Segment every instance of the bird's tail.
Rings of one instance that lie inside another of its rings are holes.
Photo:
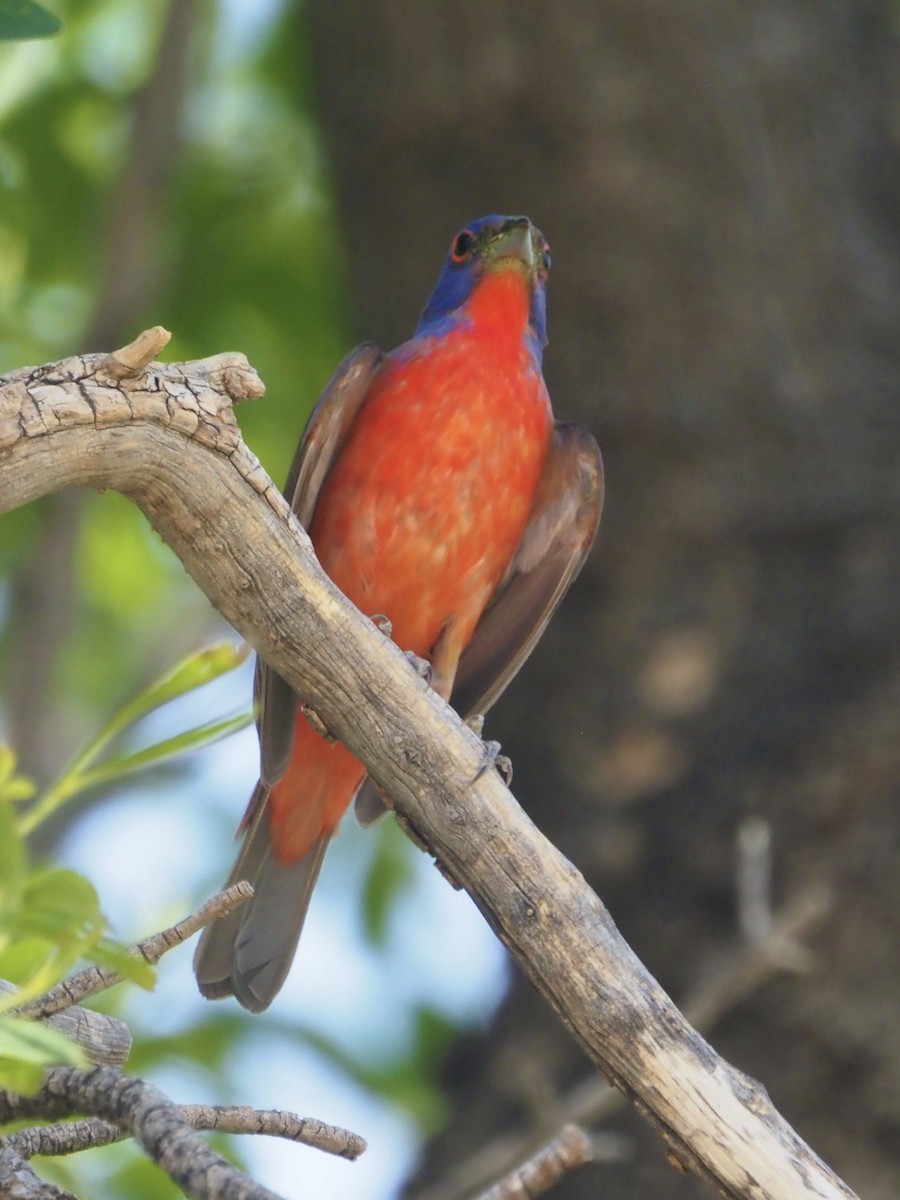
[[[283,864],[277,861],[272,851],[268,813],[268,789],[259,782],[248,811],[253,814],[241,851],[227,886],[246,879],[255,889],[252,899],[228,915],[213,922],[203,931],[193,960],[194,970],[201,993],[210,1000],[233,994],[244,1007],[254,1012],[264,1012],[280,989],[292,963],[312,893],[330,836],[322,833],[296,863]]]

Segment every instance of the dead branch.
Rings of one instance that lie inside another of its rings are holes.
[[[366,1141],[352,1131],[317,1120],[275,1110],[259,1110],[247,1107],[229,1106],[181,1105],[176,1107],[183,1121],[196,1131],[273,1136],[303,1144],[349,1160],[357,1159],[366,1149]],[[59,1156],[112,1144],[130,1136],[129,1131],[115,1122],[98,1118],[32,1127],[8,1135],[6,1141],[21,1158],[30,1158],[36,1155]]]
[[[121,1066],[128,1058],[132,1041],[128,1026],[117,1018],[78,1007],[85,1000],[122,982],[124,976],[110,969],[94,965],[68,978],[42,996],[13,1010],[11,1015],[47,1022],[82,1047],[91,1061],[102,1065]],[[251,897],[252,889],[248,883],[241,882],[215,896],[178,924],[130,947],[129,952],[146,960],[150,965],[157,963],[166,951],[183,942],[215,918],[226,914]],[[13,986],[0,979],[0,994],[15,991]]]
[[[305,1144],[338,1156],[354,1160],[367,1149],[364,1139],[347,1129],[289,1113],[232,1106],[176,1105],[150,1084],[110,1068],[100,1071],[58,1067],[49,1073],[43,1088],[34,1096],[15,1096],[0,1089],[0,1125],[26,1119],[93,1113],[88,1119],[23,1129],[0,1139],[0,1186],[6,1173],[24,1198],[39,1197],[49,1200],[60,1193],[42,1182],[26,1163],[34,1155],[63,1155],[135,1137],[149,1154],[190,1196],[213,1200],[241,1197],[245,1200],[266,1200],[274,1195],[250,1181],[198,1139],[187,1136],[187,1130],[275,1136]],[[73,1023],[94,1018],[101,1022],[114,1020],[71,1005],[123,981],[119,973],[94,966],[64,981],[45,996],[15,1010],[17,1016],[46,1020],[71,1036]],[[213,919],[234,909],[252,895],[252,887],[243,881],[212,898],[181,922],[129,948],[131,953],[154,963]]]
[[[182,1116],[178,1107],[154,1085],[109,1067],[97,1067],[87,1070],[65,1067],[49,1069],[43,1087],[35,1096],[11,1098],[0,1092],[0,1121],[7,1122],[25,1117],[86,1112],[112,1123],[139,1141],[148,1155],[193,1200],[280,1200],[276,1194],[251,1180],[213,1150]]]
[[[26,1158],[21,1155],[6,1137],[0,1136],[0,1195],[6,1200],[78,1200],[75,1196],[44,1181],[34,1172]]]
[[[621,938],[604,906],[572,865],[533,827],[495,771],[481,772],[485,752],[479,739],[412,671],[402,653],[338,593],[319,567],[280,494],[241,441],[229,402],[261,391],[242,356],[224,356],[186,367],[151,365],[141,374],[114,379],[105,356],[88,356],[12,375],[0,396],[0,512],[67,485],[116,488],[137,502],[216,607],[312,706],[328,727],[361,759],[444,869],[472,894],[486,918],[604,1076],[628,1095],[664,1138],[673,1159],[719,1187],[725,1196],[769,1200],[852,1197],[853,1193],[811,1151],[781,1117],[760,1085],[731,1067],[694,1031]]]
[[[556,1183],[570,1170],[592,1160],[591,1140],[579,1126],[569,1124],[565,1126],[556,1137],[512,1173],[481,1194],[478,1200],[531,1200],[545,1192]]]

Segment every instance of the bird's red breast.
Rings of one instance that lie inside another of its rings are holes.
[[[482,279],[455,325],[439,337],[414,338],[384,359],[357,414],[347,442],[323,486],[309,533],[321,564],[338,587],[367,615],[386,614],[397,645],[433,662],[437,690],[448,697],[458,659],[520,541],[545,460],[552,422],[549,397],[525,336],[530,298],[523,272],[512,263]],[[329,744],[300,716],[289,769],[272,791],[270,812],[272,843],[276,858],[284,864],[298,860],[318,837],[334,830],[364,776],[364,767],[339,743]]]

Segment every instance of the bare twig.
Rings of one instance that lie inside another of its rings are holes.
[[[130,947],[129,954],[143,958],[152,965],[156,964],[167,951],[182,943],[214,919],[226,914],[247,901],[253,895],[252,888],[248,883],[241,881],[208,900],[200,908],[177,924]],[[94,965],[68,978],[44,995],[16,1009],[14,1015],[35,1019],[43,1019],[79,1003],[122,982],[124,977],[118,972],[98,965]]]
[[[768,822],[758,817],[749,817],[740,823],[737,832],[737,860],[736,881],[738,918],[741,930],[747,940],[751,942],[764,939],[769,935],[773,922],[771,899],[772,863],[771,828]]]
[[[107,355],[101,362],[97,372],[98,376],[105,375],[114,383],[137,376],[146,369],[171,339],[171,333],[161,326],[154,326],[138,335],[133,341],[124,347]]]
[[[96,1067],[86,1071],[74,1068],[58,1067],[49,1070],[43,1088],[33,1097],[10,1097],[0,1091],[0,1122],[36,1115],[87,1112],[122,1129],[139,1141],[148,1155],[193,1200],[279,1200],[276,1194],[252,1181],[213,1150],[182,1116],[178,1107],[154,1085],[107,1067]]]
[[[762,1087],[724,1062],[688,1023],[620,936],[606,909],[574,867],[533,827],[495,771],[480,774],[484,745],[410,668],[403,654],[345,600],[323,572],[284,500],[241,441],[232,416],[205,366],[196,373],[152,364],[143,377],[104,387],[96,380],[97,359],[83,358],[12,376],[12,387],[0,391],[0,510],[72,483],[118,489],[136,501],[222,614],[318,714],[330,730],[360,759],[451,877],[464,885],[523,969],[603,1075],[628,1095],[666,1141],[671,1158],[715,1185],[730,1199],[792,1200],[799,1192],[814,1200],[847,1200],[854,1194],[802,1141],[775,1109]]]
[[[531,1200],[545,1192],[560,1180],[565,1173],[592,1160],[591,1141],[586,1133],[576,1125],[568,1124],[553,1139],[542,1147],[526,1162],[480,1195],[477,1200]]]
[[[355,1160],[368,1148],[364,1138],[352,1131],[311,1118],[298,1116],[276,1110],[258,1110],[248,1107],[187,1105],[180,1108],[184,1119],[195,1129],[209,1131],[213,1130],[233,1134],[259,1134],[282,1138],[311,1146],[338,1157]]]
[[[214,1131],[232,1134],[252,1134],[278,1137],[316,1148],[328,1153],[351,1160],[358,1158],[366,1149],[366,1141],[352,1131],[316,1120],[274,1110],[257,1110],[250,1107],[183,1105],[177,1106],[179,1115],[194,1131]],[[58,1156],[115,1143],[132,1135],[114,1122],[98,1118],[85,1119],[29,1128],[8,1135],[7,1142],[25,1159],[35,1155]]]
[[[25,1157],[23,1157],[9,1139],[0,1136],[0,1196],[5,1200],[78,1200],[70,1193],[59,1189],[41,1179],[33,1170]]]

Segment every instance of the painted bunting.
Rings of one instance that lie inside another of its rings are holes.
[[[551,254],[543,235],[526,217],[488,216],[458,232],[413,338],[386,355],[366,343],[347,356],[326,388],[303,435],[285,491],[326,572],[364,614],[387,616],[396,644],[431,663],[431,685],[465,717],[483,713],[493,704],[525,661],[586,557],[600,517],[603,487],[600,453],[592,434],[578,425],[555,423],[540,366],[546,338],[545,295]],[[301,701],[271,668],[259,661],[255,680],[262,770],[242,825],[244,843],[229,882],[248,879],[256,890],[251,902],[205,929],[193,963],[201,992],[210,999],[232,994],[248,1009],[261,1012],[272,1002],[288,972],[326,847],[353,798],[364,823],[383,808],[363,766],[343,745],[324,738],[300,710]]]

